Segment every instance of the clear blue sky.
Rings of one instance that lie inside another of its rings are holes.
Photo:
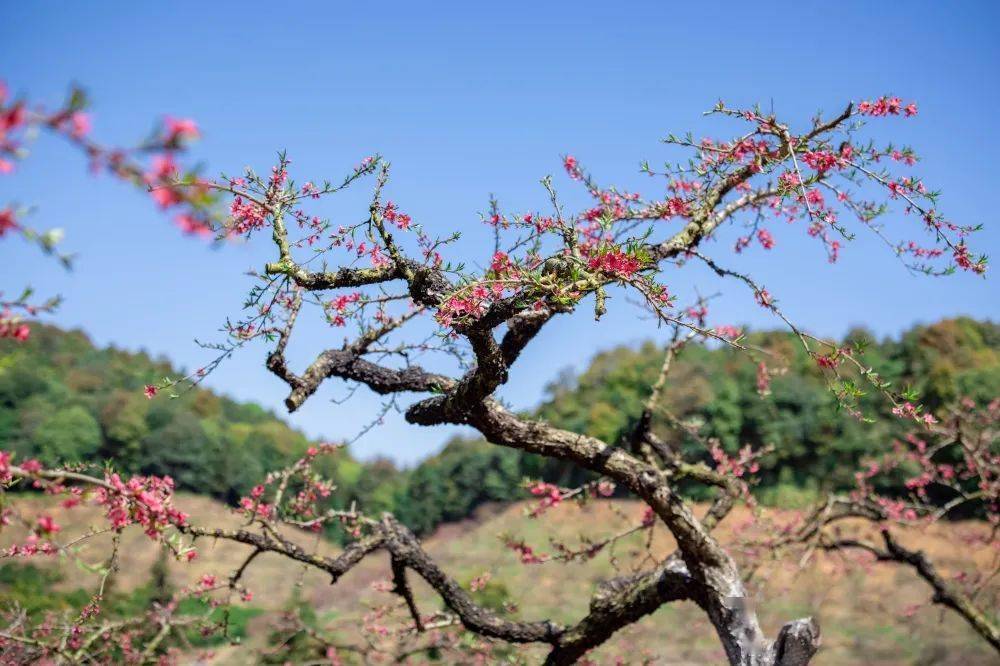
[[[95,139],[129,144],[163,112],[197,119],[205,135],[194,151],[215,172],[268,167],[276,150],[288,149],[297,180],[336,178],[365,155],[379,151],[394,162],[391,197],[433,231],[467,230],[464,251],[487,256],[476,217],[492,191],[510,209],[540,208],[545,200],[537,179],[560,170],[559,155],[571,151],[604,182],[640,188],[650,182],[636,172],[640,159],[657,163],[669,155],[658,140],[672,131],[712,132],[700,113],[721,97],[735,104],[770,103],[788,118],[807,119],[816,109],[839,110],[845,102],[891,92],[920,103],[918,119],[881,125],[925,156],[919,172],[945,192],[941,207],[956,221],[988,225],[974,244],[994,256],[1000,246],[1000,225],[996,224],[996,112],[1000,105],[1000,5],[993,3],[735,3],[725,12],[710,3],[169,3],[8,3],[0,29],[0,75],[15,89],[40,100],[60,100],[70,80],[84,83],[92,93]],[[66,248],[80,254],[75,273],[60,273],[20,241],[0,243],[4,288],[31,283],[43,294],[62,293],[68,301],[52,321],[86,329],[98,343],[162,353],[190,369],[206,361],[192,338],[212,339],[225,316],[236,313],[248,283],[241,273],[267,257],[266,243],[213,249],[183,237],[143,196],[109,179],[87,176],[83,159],[55,140],[42,140],[14,176],[0,178],[0,200],[38,204],[33,225],[66,229]],[[996,318],[1000,310],[996,281],[961,276],[938,280],[910,276],[862,233],[835,267],[824,263],[821,249],[797,228],[777,228],[778,249],[746,253],[735,265],[754,272],[801,324],[820,334],[837,335],[862,322],[880,334],[894,334],[913,323],[961,314]],[[633,310],[619,299],[599,326],[586,313],[557,322],[526,354],[503,395],[518,407],[532,405],[560,368],[583,365],[596,350],[657,334],[635,323]],[[311,434],[337,438],[357,433],[380,401],[362,393],[346,406],[331,403],[344,389],[327,388],[290,420]],[[225,366],[208,383],[217,390],[279,409],[284,387],[262,369],[266,350],[256,346]],[[439,447],[449,431],[411,427],[395,416],[353,447],[362,458],[383,453],[408,463]],[[735,284],[717,308],[727,321],[763,327],[776,325]],[[301,338],[298,363],[341,336],[315,332]],[[713,291],[702,272],[667,277],[676,292],[688,294],[695,284]],[[332,209],[332,214],[363,213],[361,192]],[[729,255],[729,242],[711,248],[716,255]]]

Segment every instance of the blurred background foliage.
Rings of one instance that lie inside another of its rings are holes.
[[[36,325],[27,343],[0,342],[0,442],[21,459],[33,457],[48,463],[109,461],[120,471],[173,476],[179,488],[235,503],[270,471],[296,460],[313,442],[259,405],[237,402],[208,390],[194,388],[175,399],[144,399],[142,386],[179,373],[167,360],[113,348],[97,349],[84,333]],[[764,399],[756,391],[756,367],[744,354],[728,348],[689,345],[675,362],[664,396],[664,407],[674,418],[699,427],[703,435],[716,438],[731,452],[745,445],[774,447],[759,475],[759,497],[766,503],[797,507],[822,491],[850,488],[858,459],[885,451],[906,425],[891,416],[885,400],[870,392],[860,400],[865,414],[875,421],[863,424],[843,411],[816,366],[787,332],[762,332],[749,335],[748,343],[777,353],[785,361]],[[338,484],[332,505],[344,507],[354,502],[369,514],[392,510],[418,533],[425,534],[441,523],[466,518],[481,504],[523,498],[525,478],[572,486],[591,477],[572,465],[490,445],[478,439],[453,438],[435,455],[408,470],[384,458],[360,463],[346,450],[321,458],[320,469]],[[863,328],[850,331],[844,344],[864,344],[862,360],[900,388],[912,388],[932,412],[966,395],[981,403],[1000,396],[1000,325],[960,317],[910,329],[896,339],[875,340]],[[616,443],[633,426],[661,364],[663,350],[650,342],[636,347],[619,347],[596,354],[583,373],[563,372],[548,386],[545,399],[531,414],[567,429]],[[692,458],[708,460],[704,445],[674,427],[662,412],[653,420],[656,433]]]

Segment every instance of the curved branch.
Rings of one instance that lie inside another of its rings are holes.
[[[686,599],[692,599],[703,603],[703,591],[690,575],[680,558],[672,557],[656,570],[612,579],[601,584],[592,599],[589,614],[578,623],[566,631],[557,647],[552,650],[546,660],[546,664],[559,665],[574,663],[588,651],[607,641],[616,631],[654,612],[665,603]]]
[[[426,399],[412,406],[405,415],[410,422],[425,425],[456,423],[472,425],[492,443],[577,463],[583,467],[606,476],[629,489],[644,500],[664,522],[677,541],[680,555],[690,574],[706,591],[704,607],[723,644],[731,663],[763,663],[774,645],[764,637],[735,563],[729,555],[713,538],[667,481],[668,475],[654,467],[635,458],[620,448],[610,447],[598,439],[555,428],[547,424],[518,417],[490,399],[467,410],[454,420],[445,397]]]
[[[295,411],[318,389],[325,379],[333,377],[360,382],[381,395],[403,392],[433,392],[450,389],[456,383],[451,378],[426,371],[417,366],[395,369],[379,365],[360,357],[359,352],[351,349],[329,350],[321,353],[302,375],[296,375],[288,369],[286,360],[281,350],[276,349],[267,359],[267,369],[286,382],[292,389],[285,401],[288,411]]]

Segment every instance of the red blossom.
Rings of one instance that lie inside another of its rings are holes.
[[[61,531],[61,528],[50,515],[44,514],[38,518],[36,523],[38,531],[45,534],[53,534]]]
[[[641,269],[642,265],[639,259],[626,253],[617,247],[592,256],[588,260],[588,266],[591,270],[598,271],[624,278],[632,277],[635,273]]]
[[[537,517],[550,508],[558,506],[563,500],[563,491],[557,486],[539,481],[529,486],[529,491],[532,495],[543,498],[529,513],[532,518]]]
[[[0,237],[3,237],[8,231],[18,229],[19,227],[17,223],[14,210],[9,207],[0,211]]]
[[[522,541],[508,540],[506,543],[507,547],[516,552],[522,564],[537,564],[542,563],[549,558],[545,555],[540,555],[535,553],[532,547]]]
[[[835,369],[839,364],[839,360],[834,356],[819,355],[814,358],[817,364],[820,368]]]
[[[396,206],[392,201],[388,201],[383,208],[382,212],[383,218],[404,231],[409,229],[413,219],[407,214],[400,212]]]

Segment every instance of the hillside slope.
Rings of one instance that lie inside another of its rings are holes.
[[[848,664],[989,664],[995,656],[954,614],[929,606],[929,589],[908,570],[818,555],[804,570],[769,562],[756,571],[753,579],[765,628],[772,633],[790,618],[812,613],[822,624],[825,642],[815,664],[830,666]],[[581,536],[595,538],[638,518],[640,506],[630,501],[610,500],[579,507],[572,503],[527,520],[523,503],[483,510],[477,518],[442,527],[425,541],[427,549],[463,584],[488,571],[492,578],[480,599],[516,606],[515,616],[527,619],[551,618],[568,623],[584,614],[593,588],[600,580],[646,566],[644,543],[637,537],[584,563],[523,565],[497,536],[515,534],[542,552],[549,550],[549,537],[572,544]],[[295,596],[316,608],[320,625],[346,642],[357,642],[365,614],[378,605],[397,603],[394,597],[376,589],[375,583],[388,579],[388,564],[382,556],[368,559],[332,587],[325,577],[266,554],[251,567],[246,583],[255,594],[252,605],[257,615],[248,621],[244,648],[218,648],[217,663],[248,663],[246,650],[266,645],[280,612]],[[617,635],[593,656],[600,665],[622,657],[626,663],[638,663],[644,655],[656,655],[655,664],[720,664],[721,653],[710,626],[696,607],[684,603],[670,605]],[[194,563],[169,563],[171,584],[178,587],[195,582],[202,574],[229,575],[247,550],[237,545],[201,541]],[[955,547],[965,533],[987,529],[977,522],[954,522],[907,534],[907,543],[920,545],[949,572],[961,563],[962,550]],[[139,531],[130,530],[123,541],[121,571],[114,579],[114,589],[123,594],[146,584],[158,551]],[[224,506],[203,497],[181,496],[178,503],[204,523],[234,525],[236,520]],[[46,498],[35,497],[28,512],[46,510],[66,526],[65,542],[81,531],[81,523],[97,522],[98,514],[74,512],[74,522]],[[56,587],[65,592],[96,580],[82,576],[71,564],[41,561],[46,567],[63,567],[66,576]],[[723,541],[732,541],[734,529],[743,529],[750,516],[746,510],[736,510],[718,531]],[[418,601],[425,613],[441,606],[424,584],[415,582]],[[652,540],[652,554],[660,557],[671,549],[671,539],[659,530]],[[83,555],[92,563],[107,555],[107,540],[88,546]],[[334,553],[336,547],[306,535],[295,536],[304,546]],[[10,599],[12,585],[0,583],[0,601]],[[0,538],[0,546],[8,545],[18,535],[9,529]],[[536,648],[526,648],[530,664],[540,653]],[[786,512],[768,511],[771,517],[780,518]],[[18,565],[7,562],[0,570]]]

